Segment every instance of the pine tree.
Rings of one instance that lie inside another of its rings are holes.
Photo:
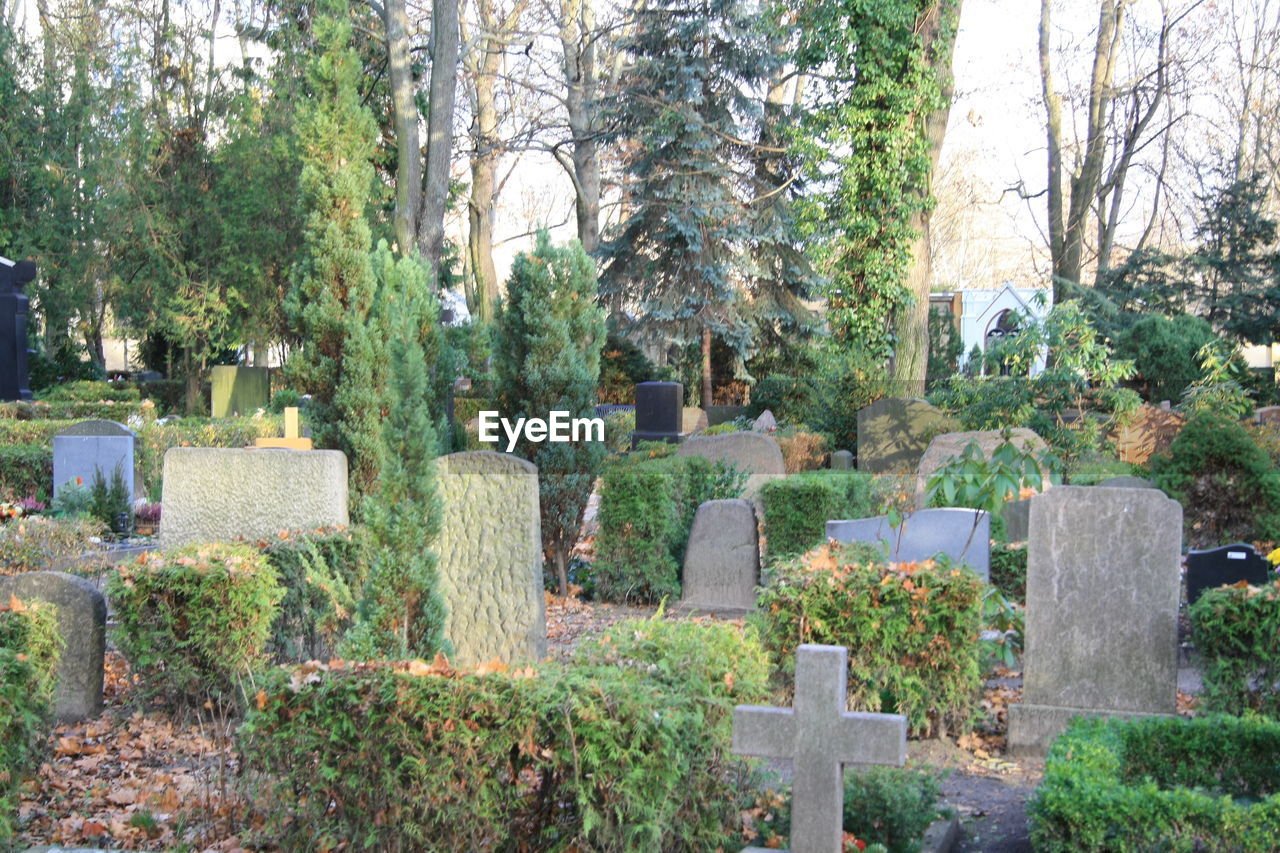
[[[371,234],[365,215],[374,175],[372,160],[376,127],[370,112],[362,106],[358,85],[363,68],[351,45],[351,28],[346,16],[347,4],[332,0],[321,1],[315,31],[320,50],[308,71],[312,99],[300,109],[297,129],[303,162],[300,184],[309,213],[304,231],[304,260],[289,304],[302,338],[302,349],[289,363],[290,378],[312,394],[311,413],[317,446],[341,449],[347,454],[352,496],[372,494],[382,461],[381,419],[386,371],[385,333],[377,328],[378,313],[374,311],[375,282],[370,259]]]
[[[504,417],[548,417],[551,411],[567,411],[571,418],[594,416],[601,350],[607,337],[603,311],[595,302],[596,286],[595,266],[576,240],[563,247],[553,247],[546,232],[541,232],[533,255],[521,254],[515,259],[507,286],[507,300],[497,313],[495,351],[499,399]],[[561,595],[568,592],[567,561],[577,537],[581,517],[605,452],[601,441],[522,443],[516,452],[538,466],[543,544],[555,562]]]

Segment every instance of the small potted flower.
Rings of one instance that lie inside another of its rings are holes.
[[[141,536],[152,536],[156,534],[161,516],[162,507],[160,503],[141,502],[135,512],[135,532]]]

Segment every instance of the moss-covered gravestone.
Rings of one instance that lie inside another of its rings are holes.
[[[507,454],[485,451],[470,451],[441,457],[438,470],[444,517],[438,547],[440,588],[447,610],[445,633],[455,650],[454,663],[469,667],[498,658],[504,662],[534,662],[547,654],[538,476],[537,468],[527,461]]]
[[[269,405],[270,391],[268,368],[223,365],[211,369],[211,415],[216,418],[253,415],[258,409],[264,409]]]
[[[859,470],[874,474],[897,470],[910,470],[916,467],[932,436],[949,421],[943,412],[928,402],[918,399],[885,398],[877,401],[859,410],[857,417],[857,466]]]

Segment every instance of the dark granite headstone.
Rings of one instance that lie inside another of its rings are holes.
[[[29,300],[22,290],[23,286],[33,280],[37,274],[35,264],[29,261],[12,261],[0,256],[0,400],[32,400],[32,393],[29,387],[27,323]]]
[[[681,430],[683,409],[683,386],[676,382],[645,382],[637,384],[635,389],[636,409],[636,428],[632,435],[632,447],[642,441],[659,441],[678,442]]]
[[[1236,543],[1217,548],[1201,550],[1190,550],[1187,555],[1187,568],[1186,579],[1188,604],[1195,602],[1205,590],[1244,581],[1254,585],[1266,584],[1270,579],[1268,562],[1251,545]]]

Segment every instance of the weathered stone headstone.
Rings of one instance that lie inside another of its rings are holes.
[[[313,449],[312,439],[301,436],[299,414],[298,407],[285,407],[283,411],[284,419],[284,436],[279,438],[256,438],[254,443],[256,447],[279,448],[297,450],[309,450]]]
[[[445,634],[455,648],[455,664],[471,667],[497,658],[505,662],[534,662],[545,656],[547,647],[538,476],[536,466],[515,456],[488,451],[471,451],[440,457],[438,472],[444,515],[438,547],[440,588],[447,610]]]
[[[709,425],[707,414],[703,409],[696,407],[683,407],[681,419],[681,433],[687,435],[706,429]]]
[[[1188,551],[1186,559],[1187,604],[1194,603],[1206,590],[1243,581],[1253,585],[1264,585],[1270,581],[1271,573],[1268,561],[1256,551],[1252,545],[1237,543],[1212,549]]]
[[[122,424],[107,420],[88,420],[72,425],[53,436],[53,491],[55,496],[69,483],[74,484],[78,477],[85,486],[92,486],[96,473],[100,472],[107,485],[112,483],[114,472],[118,469],[128,492],[129,503],[134,501],[136,434]]]
[[[1255,411],[1255,423],[1262,425],[1271,425],[1280,424],[1280,406],[1269,406],[1260,408]]]
[[[30,300],[23,292],[23,286],[36,278],[36,267],[32,261],[13,261],[0,256],[0,401],[19,400],[30,400],[33,396],[29,386],[28,363],[30,352],[28,345],[27,322]]]
[[[159,531],[160,547],[169,548],[187,544],[277,537],[278,532],[348,524],[348,463],[342,451],[326,450],[304,452],[280,449],[249,449],[174,447],[165,453],[162,502],[164,509]]]
[[[753,421],[752,430],[759,432],[770,432],[778,430],[777,420],[771,410],[766,409]]]
[[[269,404],[270,393],[269,372],[267,368],[229,365],[213,366],[211,373],[211,415],[216,418],[253,415],[258,409],[265,409]]]
[[[742,705],[735,708],[732,739],[733,753],[793,761],[792,811],[790,845],[791,853],[841,853],[843,846],[843,822],[844,764],[904,765],[906,757],[906,717],[899,715],[847,712],[847,648],[837,646],[801,645],[797,651],[794,706],[790,708]],[[763,853],[763,848],[749,848],[743,853]]]
[[[676,454],[682,456],[698,455],[713,460],[721,460],[732,465],[749,474],[743,496],[750,497],[756,494],[767,480],[785,475],[785,464],[781,450],[776,440],[770,435],[749,431],[740,431],[732,433],[711,436],[699,435],[691,437],[682,443]]]
[[[898,469],[907,470],[915,468],[928,445],[928,439],[947,418],[946,414],[926,401],[918,399],[884,398],[861,409],[857,416],[857,465],[859,470],[871,473],[881,473]]]
[[[660,441],[677,442],[680,436],[683,405],[683,386],[676,382],[642,382],[635,386],[636,412],[636,426],[632,436],[632,448],[642,441]]]
[[[683,566],[681,610],[711,613],[718,615],[740,615],[754,608],[759,577],[759,541],[755,511],[750,501],[735,499],[706,501],[698,507],[690,533]]]
[[[103,708],[103,672],[105,645],[106,604],[103,594],[88,580],[68,574],[43,571],[24,573],[0,579],[0,598],[6,601],[13,596],[24,602],[36,601],[47,602],[57,607],[57,625],[64,644],[57,674],[54,701],[54,717],[58,723],[69,723],[98,716]]]
[[[847,450],[837,450],[832,453],[830,459],[830,468],[837,470],[849,470],[853,468],[853,454]]]
[[[990,459],[993,452],[1003,441],[1002,430],[986,430],[949,433],[936,436],[931,442],[921,458],[917,469],[916,492],[916,507],[924,507],[927,499],[927,486],[929,478],[940,468],[963,453],[964,449],[972,442],[976,441],[985,459]],[[1032,430],[1025,428],[1015,428],[1010,431],[1010,440],[1019,450],[1029,450],[1037,456],[1048,449],[1046,443]],[[1052,484],[1046,469],[1040,491],[1048,490]]]
[[[956,562],[965,564],[985,580],[990,575],[990,515],[984,511],[962,508],[938,508],[917,511],[907,516],[898,528],[892,527],[886,516],[854,520],[833,520],[826,523],[826,538],[844,542],[884,543],[888,546],[889,558],[895,561],[912,562],[930,559],[941,552]]]
[[[1032,499],[1028,558],[1023,701],[1009,707],[1009,747],[1012,752],[1042,753],[1075,715],[1137,716],[1174,714],[1176,710],[1177,641],[1182,525],[1182,507],[1158,490],[1069,486],[1056,488]]]
[[[1128,417],[1127,422],[1112,433],[1110,437],[1114,444],[1119,461],[1134,464],[1145,465],[1153,454],[1166,450],[1179,432],[1185,420],[1182,416],[1164,409],[1144,404]]]
[[[1150,489],[1157,488],[1155,484],[1150,480],[1145,478],[1133,476],[1116,476],[1103,481],[1097,484],[1098,486],[1112,488],[1141,488]]]
[[[1031,498],[1006,502],[1001,511],[1001,516],[1005,523],[1006,535],[1007,540],[1011,542],[1026,541],[1029,537],[1030,512]]]

